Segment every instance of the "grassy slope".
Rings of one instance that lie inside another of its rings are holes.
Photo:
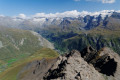
[[[49,60],[49,59],[53,59],[57,57],[58,57],[58,53],[53,50],[47,48],[43,48],[39,50],[34,54],[29,57],[26,58],[26,59],[16,62],[9,67],[6,71],[0,74],[0,80],[16,80],[17,74],[26,64],[35,60],[42,60],[40,59],[45,58]]]
[[[41,47],[40,42],[37,36],[33,35],[30,31],[17,29],[8,28],[0,27],[0,41],[2,42],[2,46],[4,46],[0,48],[0,73],[6,69],[13,63],[22,59],[26,58],[26,57],[31,55],[37,51],[38,50],[42,48],[42,45]]]

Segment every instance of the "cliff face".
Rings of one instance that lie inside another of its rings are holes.
[[[120,78],[120,77],[118,76],[120,71],[120,67],[119,63],[120,65],[119,61],[120,63],[120,58],[118,54],[117,54],[111,50],[110,49],[110,48],[105,47],[100,50],[97,52],[96,50],[89,46],[90,47],[85,48],[81,53],[83,58],[85,58],[83,59],[89,63],[87,64],[92,64],[96,70],[102,74],[106,75],[108,78],[108,80],[111,79],[119,80]]]
[[[34,80],[32,79],[39,80],[72,80],[120,80],[120,76],[119,78],[120,72],[120,56],[109,48],[105,47],[98,51],[94,49],[90,46],[88,46],[80,52],[76,50],[72,50],[70,53],[63,55],[65,56],[60,56],[56,59],[48,62],[46,64],[46,60],[44,60],[44,59],[38,62],[33,63],[29,64],[36,65],[38,66],[34,67],[31,66],[30,72],[30,76],[28,75],[23,78],[20,78],[20,80]],[[19,76],[21,76],[20,73]],[[29,70],[28,67],[27,69]],[[32,69],[33,68],[35,69]]]

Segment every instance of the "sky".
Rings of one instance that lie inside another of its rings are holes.
[[[0,0],[0,15],[11,16],[15,16],[19,14],[32,15],[38,13],[47,13],[45,14],[52,13],[62,12],[76,10],[81,12],[82,11],[87,11],[92,12],[104,10],[120,10],[120,0]]]

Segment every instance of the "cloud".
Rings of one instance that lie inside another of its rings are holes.
[[[77,2],[81,0],[73,0]]]
[[[24,19],[26,19],[27,18],[25,14],[19,14],[18,17]]]
[[[115,2],[117,0],[85,0],[88,1],[100,2],[105,3],[103,4],[107,3],[111,4]]]
[[[116,1],[114,0],[102,0],[102,3],[114,3]]]
[[[67,17],[77,18],[80,17],[85,17],[86,15],[95,16],[96,17],[100,15],[100,13],[103,18],[107,15],[110,16],[114,11],[115,10],[104,10],[96,12],[92,12],[84,11],[80,12],[76,10],[71,10],[73,11],[67,11],[60,13],[59,12],[55,13],[48,13],[50,14],[42,13],[37,13],[33,15],[29,16],[27,16],[24,14],[20,14],[17,16],[12,17],[16,20],[20,19],[18,18],[27,19],[33,19],[33,21],[35,21],[40,22],[38,21],[43,22],[47,19],[46,18],[52,19],[50,20],[57,19],[61,19]],[[120,11],[115,11],[117,12],[119,12],[120,14]]]
[[[105,10],[97,12],[91,12],[85,11],[79,12],[76,10],[71,10],[73,11],[68,11],[61,13],[53,13],[55,14],[51,13],[50,14],[40,13],[36,13],[36,14],[31,16],[31,18],[61,18],[68,17],[72,17],[76,18],[80,16],[83,17],[87,15],[96,16],[100,15],[100,14],[104,17],[106,15],[111,15],[112,12],[114,12],[114,10]]]
[[[4,15],[0,15],[0,17],[6,17]]]
[[[44,17],[49,18],[54,18],[61,17],[59,18],[68,17],[75,17],[79,15],[81,13],[76,10],[72,10],[74,11],[68,11],[61,13],[57,13],[53,14],[53,13],[48,14],[42,13],[37,13],[31,17],[42,17],[40,18]]]

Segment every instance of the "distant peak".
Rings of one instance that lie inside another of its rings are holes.
[[[29,16],[27,16],[24,14],[19,14],[18,16],[14,16],[14,18],[18,18],[19,17],[23,19],[27,19],[36,18],[59,18],[72,17],[73,18],[84,17],[88,15],[97,17],[98,16],[100,15],[104,17],[104,16],[109,15],[110,15],[114,12],[116,12],[120,13],[120,10],[117,11],[113,10],[105,10],[93,12],[83,11],[80,12],[76,10],[71,10],[73,11],[67,11],[60,13],[61,12],[53,13],[48,13],[50,14],[42,13],[37,13],[33,15]]]

